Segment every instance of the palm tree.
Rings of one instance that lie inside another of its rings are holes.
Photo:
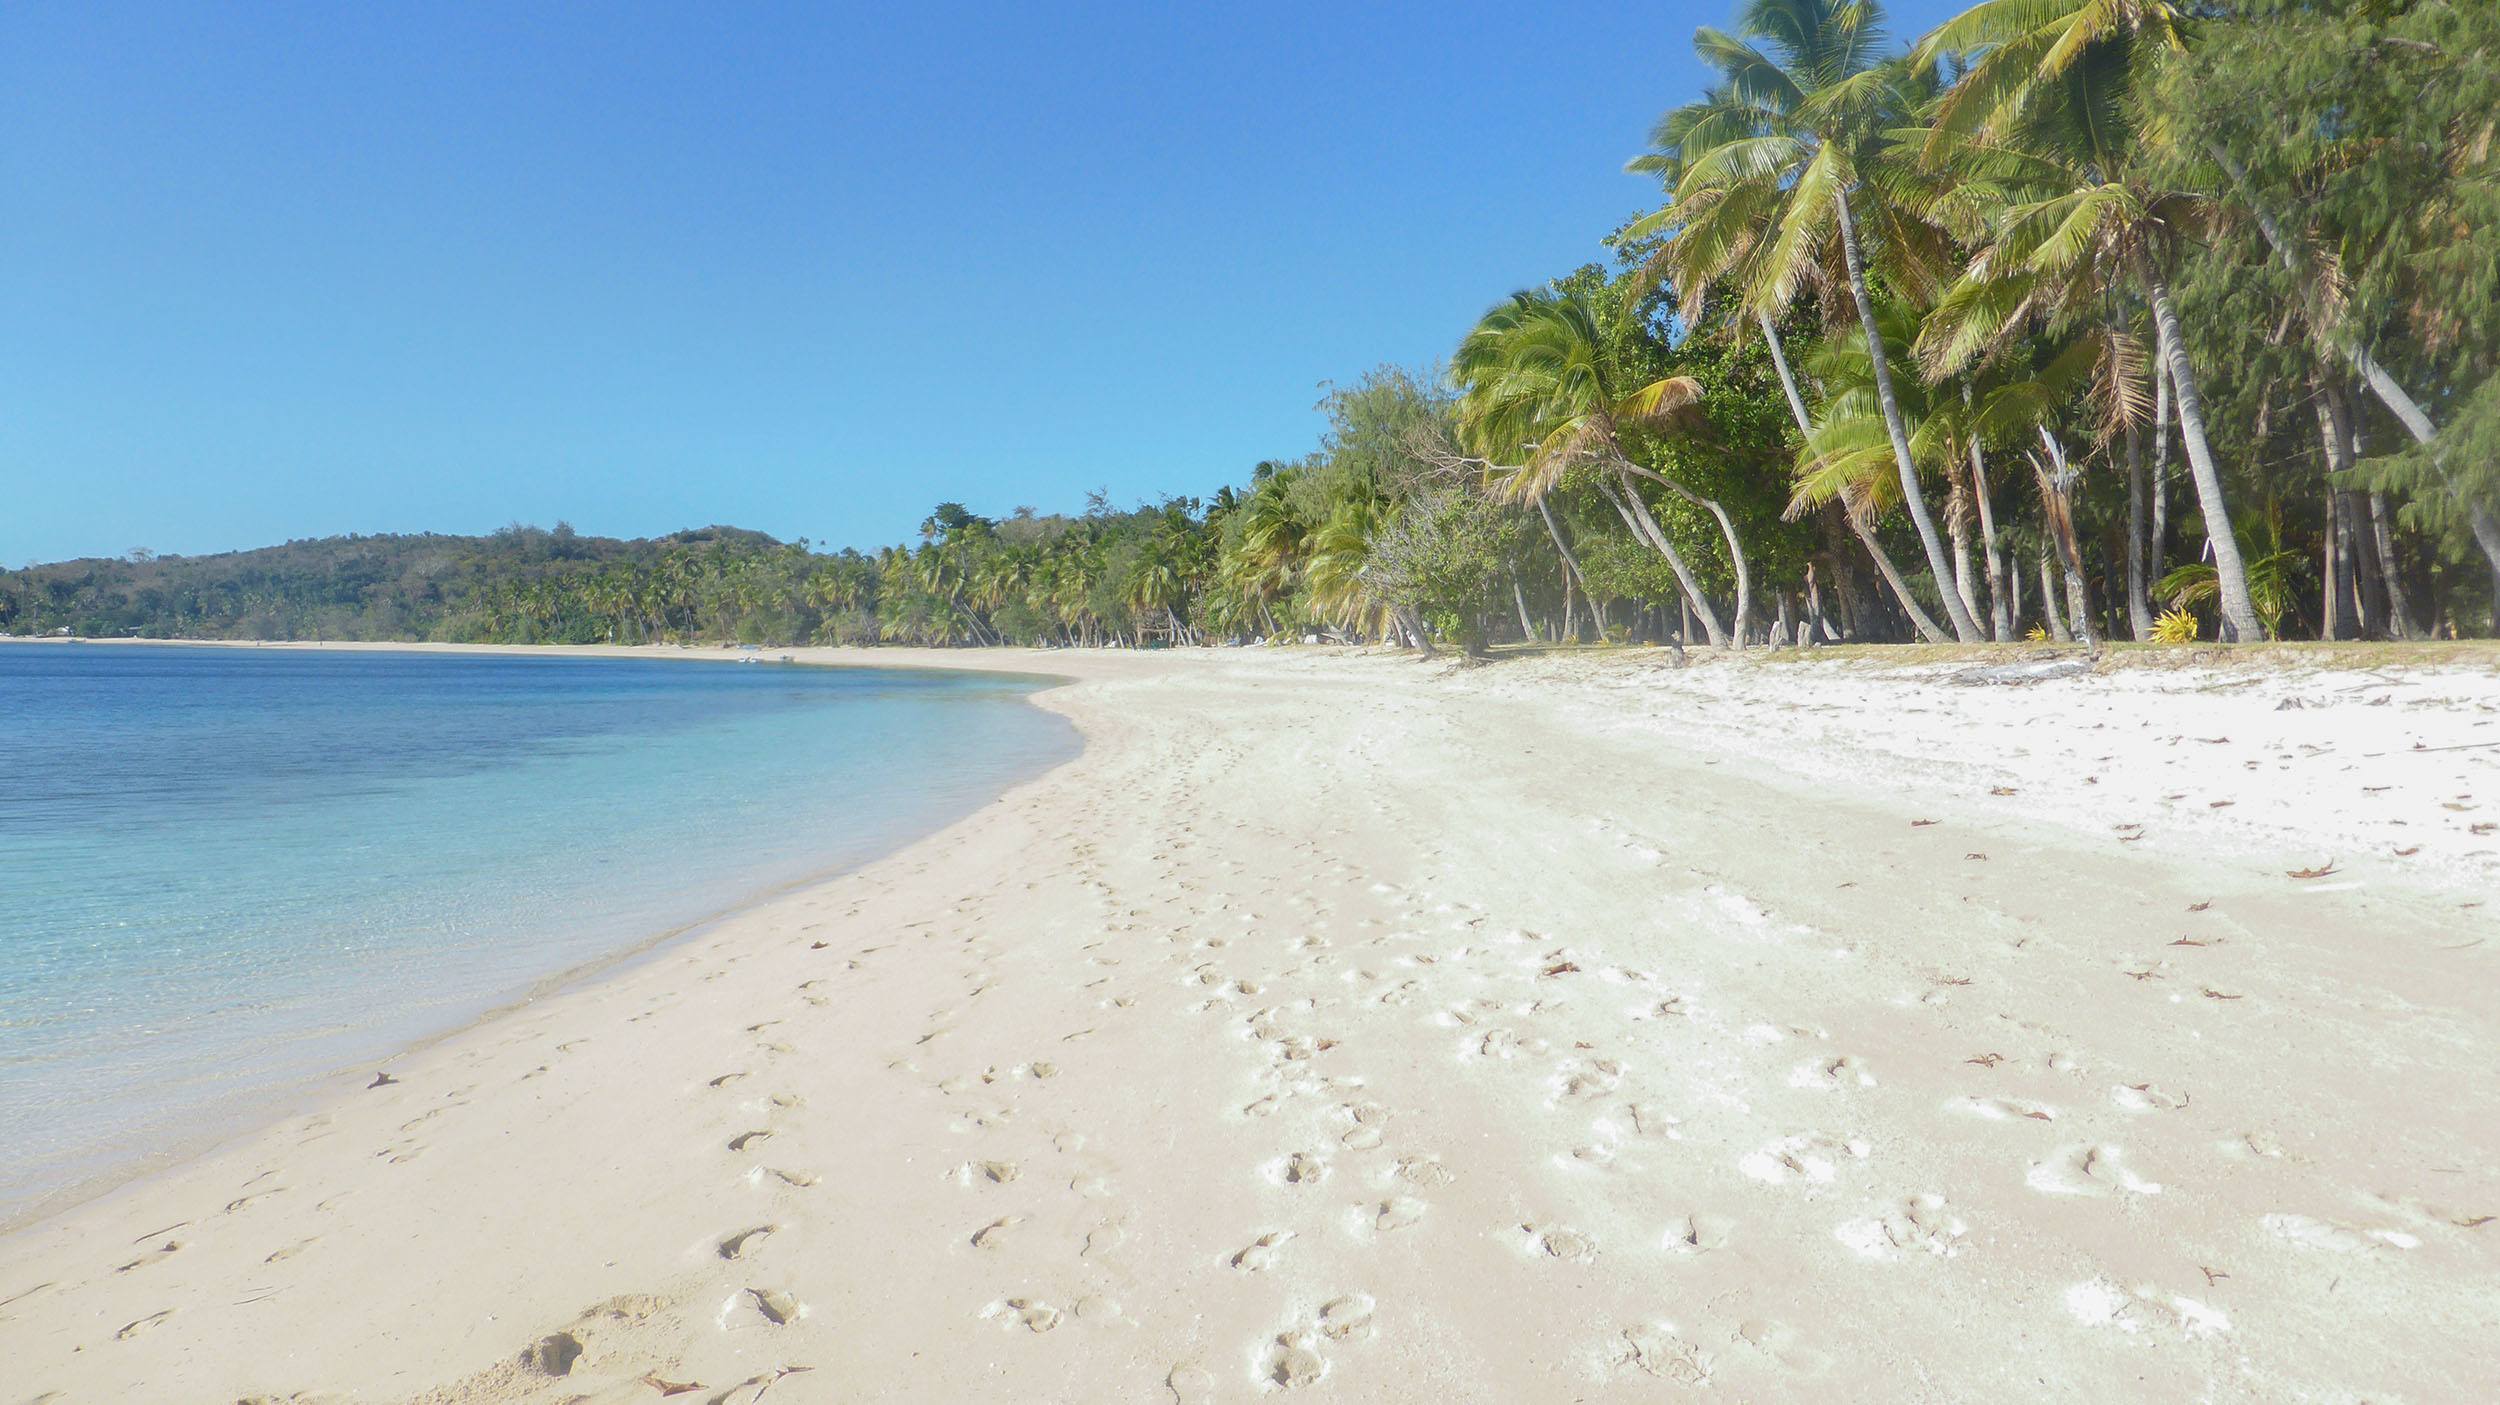
[[[1996,198],[1992,240],[1975,261],[1964,302],[2018,315],[2038,301],[2067,316],[2107,317],[2106,297],[2132,276],[2149,302],[2159,355],[2173,387],[2182,439],[2214,558],[2223,617],[2243,641],[2264,637],[2206,433],[2202,397],[2159,255],[2202,203],[2186,194],[2149,188],[2137,175],[2128,97],[2153,64],[2182,48],[2183,12],[2167,0],[1987,0],[1922,39],[1911,61],[1926,68],[1948,53],[1968,56],[1968,69],[1936,103],[1925,155]],[[1932,362],[1944,368],[1966,361],[2006,318],[1961,317]]]
[[[1482,459],[1498,499],[1538,504],[1576,467],[1594,466],[1614,479],[1599,486],[1635,534],[1665,558],[1713,647],[1731,642],[1681,554],[1650,513],[1632,480],[1654,482],[1713,516],[1728,548],[1738,588],[1733,638],[1741,644],[1750,616],[1750,573],[1732,520],[1720,504],[1629,458],[1621,433],[1630,423],[1669,423],[1698,404],[1703,388],[1690,377],[1667,377],[1627,391],[1615,385],[1606,365],[1597,313],[1580,293],[1520,293],[1485,314],[1453,358],[1452,373],[1465,389],[1459,408],[1461,424]],[[1527,450],[1524,463],[1504,464],[1523,445]]]
[[[1881,9],[1871,0],[1746,0],[1733,33],[1706,28],[1695,34],[1696,51],[1723,76],[1701,101],[1670,112],[1657,126],[1652,160],[1635,168],[1676,171],[1673,205],[1686,211],[1681,238],[1695,241],[1687,263],[1706,283],[1745,266],[1744,304],[1768,325],[1813,278],[1825,246],[1837,242],[1845,281],[1873,355],[1874,387],[1907,512],[1916,528],[1957,638],[1975,643],[1983,634],[1953,586],[1949,560],[1921,490],[1869,283],[1867,249],[1870,236],[1881,238],[1896,282],[1916,283],[1932,236],[1885,194],[1885,187],[1908,174],[1882,140],[1912,99],[1915,75],[1898,64],[1880,63]]]

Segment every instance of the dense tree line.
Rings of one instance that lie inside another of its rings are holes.
[[[942,504],[910,546],[828,553],[724,528],[630,543],[518,528],[488,538],[352,537],[210,558],[71,562],[0,575],[0,630],[467,640],[1183,644],[1316,635],[1475,647],[1506,639],[1654,639],[1722,646],[1831,640],[2414,638],[2491,629],[2500,561],[2500,6],[2477,0],[1988,0],[1912,44],[1889,41],[1872,2],[1745,0],[1732,27],[1695,35],[1714,83],[1664,116],[1630,169],[1659,184],[1663,202],[1605,239],[1612,257],[1496,303],[1439,368],[1381,368],[1326,393],[1321,444],[1201,499],[991,518]]]

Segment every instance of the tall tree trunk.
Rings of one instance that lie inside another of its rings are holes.
[[[2040,436],[2048,455],[2045,461],[2035,455],[2033,463],[2041,491],[2043,514],[2058,552],[2063,570],[2070,630],[2084,645],[2093,646],[2092,614],[2079,539],[2073,522],[2071,489],[2076,475],[2058,440],[2043,427]]]
[[[2265,637],[2250,595],[2244,563],[2228,516],[2221,480],[2206,438],[2202,402],[2167,285],[2140,250],[2134,257],[2153,308],[2160,354],[2172,375],[2180,429],[2208,538],[2213,552],[2223,616],[2243,643],[2260,641]]]
[[[2055,642],[2066,643],[2073,642],[2073,637],[2060,611],[2057,599],[2058,588],[2052,561],[2052,546],[2044,536],[2038,555],[2038,570],[2044,619],[2049,635]]]
[[[1537,632],[1533,624],[1516,571],[1512,569],[1509,573],[1513,596],[1522,633],[1523,643],[1534,643],[1537,638]]]
[[[2155,363],[2155,393],[2156,410],[2150,481],[2150,525],[2146,544],[2148,585],[2156,587],[2163,576],[2168,537],[2170,498],[2168,476],[2171,435],[2171,384],[2167,368],[2157,357]]]
[[[2013,640],[2015,621],[2007,598],[2005,561],[2001,554],[1982,448],[1975,437],[1969,446],[1970,472],[1973,499],[1980,525],[1983,562],[1989,588],[1992,637],[1999,643]]]
[[[1865,278],[1858,238],[1846,191],[1835,190],[1835,203],[1848,278],[1865,336],[1876,389],[1901,482],[1904,504],[1916,529],[1957,639],[1964,643],[1980,642],[1980,631],[1952,585],[1953,576],[1939,535],[1926,504],[1911,453],[1888,362],[1888,356]]]
[[[2128,512],[2126,554],[2126,604],[2131,638],[2138,642],[2150,641],[2154,627],[2146,570],[2147,500],[2147,477],[2140,426],[2130,421],[2124,428],[2128,466]]]
[[[1630,476],[1618,470],[1618,484],[1600,483],[1601,491],[1607,494],[1638,540],[1644,540],[1666,560],[1678,582],[1684,601],[1701,620],[1709,642],[1715,648],[1727,647],[1716,613],[1711,610],[1685,560],[1651,517]]]
[[[2336,479],[2349,467],[2350,441],[2335,407],[2330,405],[2329,387],[2324,376],[2312,371],[2313,407],[2322,442],[2322,467],[2325,484],[2321,571],[2321,638],[2330,640],[2349,637],[2344,628],[2348,622],[2357,625],[2352,634],[2367,634],[2367,626],[2349,618],[2356,596],[2353,585],[2350,523],[2342,493]]]
[[[1969,552],[1969,527],[1971,515],[1967,488],[1958,475],[1951,475],[1946,516],[1947,529],[1950,540],[1953,566],[1953,588],[1961,597],[1964,606],[1976,619],[1980,614],[1972,579]]]
[[[1922,637],[1929,642],[1946,643],[1943,630],[1927,615],[1870,529],[1840,508],[1851,529],[1877,565],[1877,569]],[[1802,436],[1811,435],[1811,424],[1774,323],[1765,313],[1757,312],[1757,322],[1765,337],[1794,420]]]
[[[2403,589],[2400,563],[2396,554],[2390,511],[2383,493],[2374,491],[2367,494],[2371,530],[2388,600],[2390,632],[2398,639],[2420,637]]]

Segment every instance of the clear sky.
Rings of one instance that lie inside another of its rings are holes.
[[[1096,486],[1122,502],[1243,480],[1255,461],[1311,448],[1321,381],[1442,358],[1485,305],[1604,253],[1598,239],[1652,199],[1622,168],[1659,112],[1698,90],[1689,34],[1732,4],[343,4],[153,5],[15,0],[0,8],[0,564],[149,548],[190,554],[348,531],[485,531],[515,520],[634,537],[717,521],[852,546],[906,539],[934,501],[1071,510]],[[1947,12],[1942,0],[1904,0],[1893,25],[1906,38]]]

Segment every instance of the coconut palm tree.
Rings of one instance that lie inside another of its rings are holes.
[[[1881,9],[1871,0],[1746,0],[1733,32],[1704,28],[1695,35],[1696,52],[1722,76],[1701,101],[1668,113],[1653,135],[1653,160],[1635,168],[1676,172],[1673,206],[1685,211],[1680,240],[1693,240],[1688,264],[1706,283],[1742,268],[1742,302],[1766,324],[1784,312],[1823,266],[1823,252],[1836,245],[1847,290],[1874,355],[1875,389],[1906,511],[1919,535],[1956,637],[1970,643],[1984,636],[1953,586],[1949,560],[1920,485],[1880,329],[1868,270],[1870,242],[1889,256],[1888,274],[1905,286],[1919,283],[1937,242],[1886,190],[1912,174],[1884,138],[1921,94],[1917,72],[1881,60]]]
[[[1653,517],[1634,485],[1636,479],[1659,485],[1714,517],[1727,546],[1737,586],[1734,640],[1741,644],[1750,616],[1750,575],[1738,533],[1724,507],[1670,477],[1632,461],[1621,436],[1628,425],[1674,423],[1698,405],[1703,387],[1690,377],[1667,377],[1632,389],[1617,386],[1606,364],[1598,315],[1586,297],[1575,292],[1522,292],[1486,313],[1462,344],[1451,370],[1464,389],[1458,410],[1462,429],[1479,455],[1497,499],[1537,505],[1576,468],[1593,467],[1605,476],[1599,486],[1633,532],[1666,559],[1684,597],[1714,648],[1731,642],[1683,556]]]
[[[1923,147],[1927,161],[1952,173],[1957,187],[1994,203],[1989,240],[1948,302],[1952,310],[1929,349],[1930,369],[1947,370],[1965,363],[2005,327],[2033,313],[2108,321],[2113,295],[2132,280],[2149,303],[2159,355],[2173,389],[2182,442],[2212,549],[2222,614],[2242,641],[2264,637],[2205,427],[2202,398],[2165,272],[2168,250],[2201,213],[2201,198],[2151,186],[2141,178],[2128,99],[2155,63],[2182,47],[2183,12],[2167,0],[1986,0],[1920,41],[1911,62],[1927,67],[1949,53],[1967,56],[1967,70],[1937,101]]]

